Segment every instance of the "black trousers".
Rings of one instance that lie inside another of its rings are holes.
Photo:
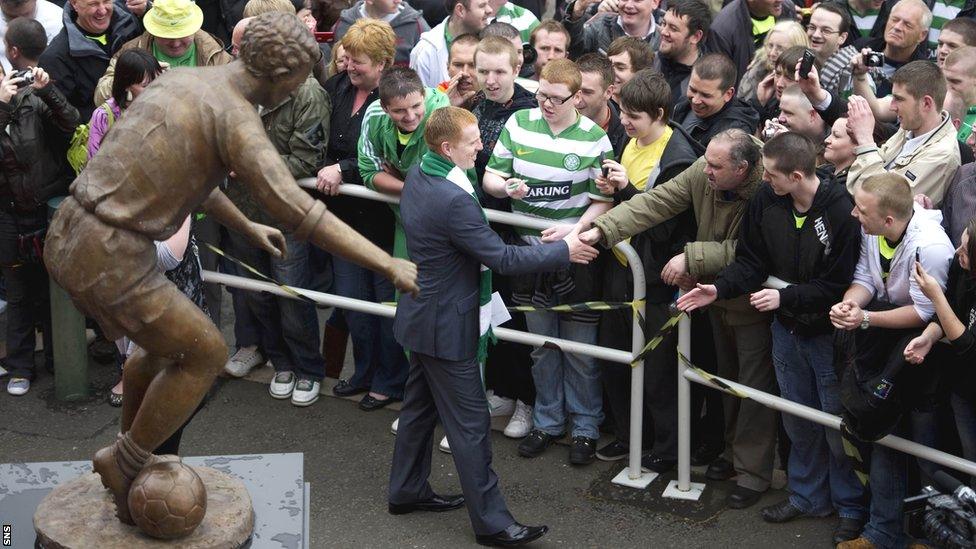
[[[7,286],[6,367],[12,377],[34,378],[35,327],[40,326],[43,332],[45,363],[49,368],[53,368],[53,347],[49,301],[48,275],[38,252],[44,237],[42,232],[47,226],[46,212],[42,209],[32,214],[13,214],[0,211],[0,266]]]
[[[493,390],[498,396],[519,400],[530,406],[534,406],[536,393],[531,371],[532,365],[531,355],[532,347],[521,344],[500,340],[489,346],[485,372],[486,387]],[[493,290],[498,292],[506,303],[511,303],[511,292],[510,277],[492,273]],[[512,312],[512,319],[503,326],[507,328],[520,331],[528,331],[524,313]]]
[[[428,480],[430,476],[435,426],[439,418],[447,434],[470,520],[476,535],[491,535],[502,531],[515,522],[498,487],[498,478],[491,466],[490,417],[478,363],[475,359],[461,362],[448,361],[414,352],[410,352],[410,369],[406,384],[391,468],[388,499],[392,504],[405,504],[429,498],[434,494]]]

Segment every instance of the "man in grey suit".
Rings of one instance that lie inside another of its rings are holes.
[[[400,207],[409,255],[418,267],[418,296],[401,296],[394,324],[394,336],[410,354],[410,370],[400,417],[390,477],[389,510],[393,515],[419,511],[446,511],[459,508],[466,502],[478,544],[509,547],[533,541],[548,532],[547,526],[523,526],[511,516],[498,487],[498,479],[491,467],[490,419],[478,356],[483,354],[487,323],[480,320],[491,286],[486,286],[483,266],[506,275],[559,269],[570,262],[587,263],[599,252],[578,240],[578,228],[561,241],[539,246],[508,246],[491,230],[464,170],[473,168],[477,152],[482,148],[477,121],[469,111],[447,106],[431,114],[424,135],[430,151],[406,176]],[[446,431],[464,496],[438,496],[429,485],[434,427],[439,417]]]

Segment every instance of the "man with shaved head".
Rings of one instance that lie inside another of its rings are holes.
[[[943,69],[948,90],[956,97],[962,100],[965,106],[965,113],[956,138],[964,144],[972,132],[973,126],[976,121],[976,47],[966,46],[953,51],[946,57]]]

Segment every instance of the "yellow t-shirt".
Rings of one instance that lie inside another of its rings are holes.
[[[752,18],[752,33],[754,37],[764,36],[775,26],[776,20],[774,16],[771,15],[766,18],[761,20],[759,19]]]
[[[650,174],[660,161],[664,151],[673,133],[671,127],[666,127],[661,136],[653,142],[645,146],[640,146],[636,138],[631,138],[622,155],[621,163],[626,170],[632,184],[643,192]]]

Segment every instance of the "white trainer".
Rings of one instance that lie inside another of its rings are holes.
[[[320,382],[308,379],[299,379],[291,395],[291,403],[296,406],[301,407],[309,406],[318,400],[321,386]]]
[[[29,391],[31,383],[29,379],[16,377],[14,377],[9,380],[7,387],[7,391],[10,395],[17,396],[21,396],[25,394]]]
[[[440,442],[438,446],[439,450],[445,453],[450,454],[452,453],[446,435]]]
[[[240,347],[225,365],[224,370],[228,375],[239,378],[246,376],[253,368],[266,362],[266,359],[256,346]]]
[[[289,371],[277,372],[269,386],[269,392],[274,399],[287,399],[291,397],[296,385],[296,377],[294,373]]]
[[[532,407],[527,405],[519,400],[517,403],[514,413],[504,431],[504,435],[510,438],[520,439],[528,435],[534,426],[532,418]]]
[[[391,427],[391,431],[394,436],[396,436],[398,428],[399,418],[396,418],[392,424]]]
[[[493,393],[492,391],[488,391],[487,398],[490,410],[491,417],[506,416],[512,415],[514,413],[516,406],[516,400],[500,396]]]

